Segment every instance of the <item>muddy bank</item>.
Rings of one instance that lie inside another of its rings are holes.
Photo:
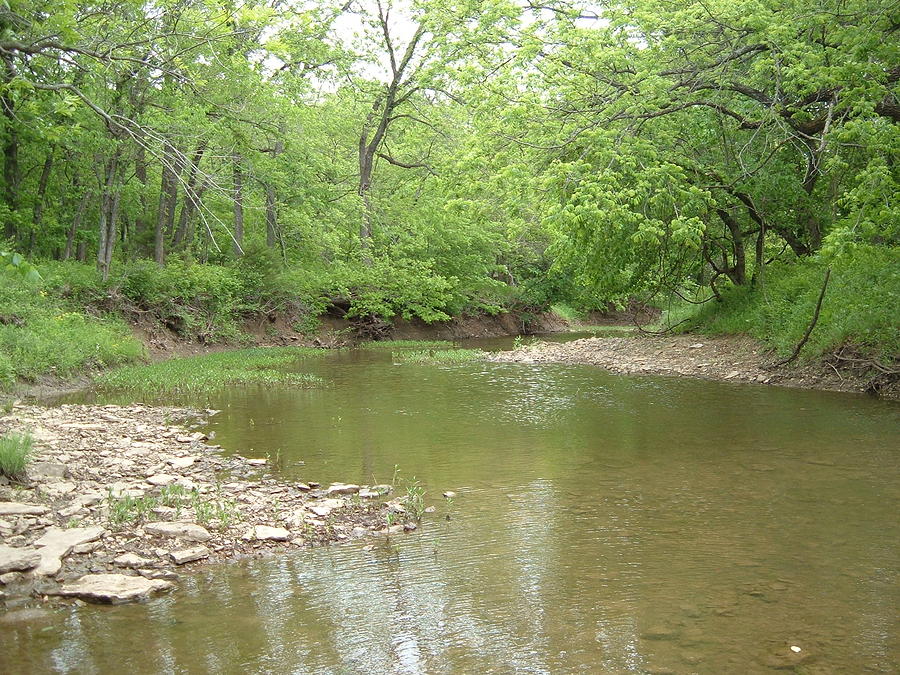
[[[318,329],[311,332],[297,331],[297,322],[278,314],[256,316],[245,321],[242,328],[245,339],[240,346],[283,346],[287,345],[332,348],[354,346],[369,340],[444,340],[512,336],[522,334],[562,332],[570,330],[571,326],[566,320],[550,312],[528,314],[504,313],[492,316],[486,315],[456,317],[448,321],[427,323],[419,319],[408,319],[397,318],[391,321],[368,317],[349,319],[338,316],[339,311],[320,317]],[[157,361],[177,357],[193,356],[236,348],[234,343],[208,343],[185,337],[156,322],[132,323],[132,330],[135,336],[146,348],[151,360]]]
[[[538,363],[573,363],[594,365],[615,373],[684,376],[713,380],[739,381],[773,385],[850,392],[865,392],[869,387],[870,379],[836,371],[824,363],[771,369],[767,366],[774,360],[768,350],[752,338],[735,336],[674,335],[670,336],[601,337],[583,339],[565,343],[540,342],[490,356],[491,360],[499,362]],[[900,389],[894,383],[878,392],[882,397],[894,400],[900,399]]]
[[[324,487],[315,482],[285,482],[271,476],[267,460],[224,455],[196,426],[214,412],[142,406],[63,406],[52,408],[19,405],[0,420],[0,435],[11,431],[31,433],[35,449],[27,478],[18,485],[0,476],[0,601],[8,607],[19,606],[34,597],[67,596],[117,604],[175,588],[179,573],[199,563],[273,554],[283,551],[380,534],[398,534],[417,527],[400,498],[391,499],[391,486],[363,486],[339,483]]]

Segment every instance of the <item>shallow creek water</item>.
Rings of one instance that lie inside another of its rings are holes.
[[[183,578],[178,591],[142,606],[61,608],[29,621],[0,621],[0,672],[174,673],[754,673],[787,666],[808,673],[894,672],[900,659],[898,505],[900,494],[900,408],[861,396],[670,378],[611,376],[590,367],[516,364],[394,365],[388,351],[342,351],[297,366],[325,377],[328,385],[312,390],[236,389],[208,401],[166,401],[222,408],[210,425],[224,448],[250,456],[271,456],[286,478],[374,483],[417,477],[437,509],[417,532],[248,562],[211,566]],[[445,489],[458,492],[451,504],[440,496]]]

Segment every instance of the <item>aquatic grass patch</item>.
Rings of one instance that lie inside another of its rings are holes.
[[[373,341],[363,343],[358,347],[362,349],[383,350],[407,349],[416,350],[439,349],[449,349],[453,347],[452,341],[436,340],[384,340],[382,341]]]
[[[482,360],[487,356],[487,352],[476,349],[438,349],[434,350],[402,351],[392,352],[392,357],[395,362],[404,363],[464,363]]]
[[[21,434],[12,432],[0,437],[0,474],[14,480],[24,477],[26,468],[31,458],[33,447],[33,438],[28,434]]]
[[[269,347],[244,349],[171,360],[149,365],[123,367],[97,377],[95,382],[102,390],[153,395],[176,394],[204,394],[220,390],[227,386],[256,384],[300,386],[312,386],[322,383],[321,378],[307,373],[291,372],[285,368],[302,358],[320,356],[324,351],[310,348],[294,347]]]

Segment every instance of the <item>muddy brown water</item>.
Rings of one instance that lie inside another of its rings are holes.
[[[303,551],[265,560],[210,566],[184,577],[177,592],[144,605],[65,607],[41,615],[8,613],[0,623],[0,671],[7,673],[753,673],[791,667],[802,673],[895,672],[900,659],[898,505],[900,494],[900,407],[862,396],[671,378],[613,376],[585,366],[495,364],[395,365],[388,352],[342,351],[297,366],[325,377],[327,385],[316,390],[235,389],[207,401],[177,401],[223,408],[210,424],[222,446],[249,456],[271,456],[285,478],[377,482],[417,478],[437,509],[416,533]],[[450,504],[440,496],[446,489],[458,493]]]

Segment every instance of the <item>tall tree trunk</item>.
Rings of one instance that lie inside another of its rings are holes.
[[[178,169],[177,151],[168,140],[164,140],[162,168],[157,219],[154,234],[154,259],[159,265],[163,265],[165,261],[165,243],[166,233],[170,234],[173,228],[175,204],[177,197]]]
[[[267,235],[266,239],[268,248],[274,248],[278,240],[277,195],[275,188],[271,181],[266,184],[266,215]],[[274,145],[272,152],[273,159],[278,157],[284,151],[284,146],[283,137],[287,128],[283,122],[279,126],[279,135]]]
[[[739,285],[743,285],[746,281],[746,267],[745,248],[740,225],[728,212],[723,209],[717,209],[717,212],[723,222],[729,230],[732,248],[733,260],[731,264],[726,264],[725,272],[734,284]]]
[[[35,196],[35,203],[33,208],[32,227],[29,236],[29,243],[28,247],[29,255],[32,253],[36,239],[37,231],[41,228],[44,205],[44,200],[54,160],[54,150],[52,147],[46,157],[44,162],[39,180],[37,192]]]
[[[206,186],[202,186],[198,192],[197,184],[199,172],[199,166],[207,146],[207,141],[201,141],[195,150],[190,162],[178,224],[173,237],[173,248],[180,248],[182,244],[191,245],[193,238],[193,231],[191,226],[194,214],[199,207],[199,196]]]
[[[15,220],[15,212],[18,206],[18,191],[21,178],[18,159],[19,141],[14,101],[9,92],[8,84],[14,79],[16,72],[11,55],[4,52],[2,56],[4,72],[4,92],[0,99],[6,133],[3,148],[4,164],[3,168],[4,180],[4,190],[3,197],[9,213],[4,224],[4,236],[11,239],[17,235],[17,228]]]
[[[239,257],[243,255],[244,219],[243,188],[243,170],[241,165],[242,159],[240,154],[236,153],[232,155],[233,167],[233,182],[234,216],[233,249],[235,256]]]
[[[360,177],[358,193],[362,200],[363,210],[360,228],[360,238],[361,244],[364,249],[368,248],[372,235],[372,207],[370,193],[375,149],[365,142],[367,137],[365,133],[360,139],[359,158],[359,165]]]
[[[117,235],[117,220],[121,193],[118,181],[119,149],[108,161],[104,170],[104,182],[101,199],[99,220],[100,232],[97,256],[97,262],[103,281],[108,280],[111,263]]]
[[[83,193],[78,208],[68,231],[65,249],[63,255],[63,260],[68,260],[72,257],[74,244],[79,230],[80,230],[84,215],[93,193],[89,189]],[[82,242],[77,243],[80,249]]]
[[[146,152],[142,142],[137,142],[135,149],[135,175],[142,186],[139,192],[139,211],[135,218],[135,233],[140,244],[141,254],[146,254],[146,243],[149,238],[150,226],[148,215],[147,193],[148,179]]]

